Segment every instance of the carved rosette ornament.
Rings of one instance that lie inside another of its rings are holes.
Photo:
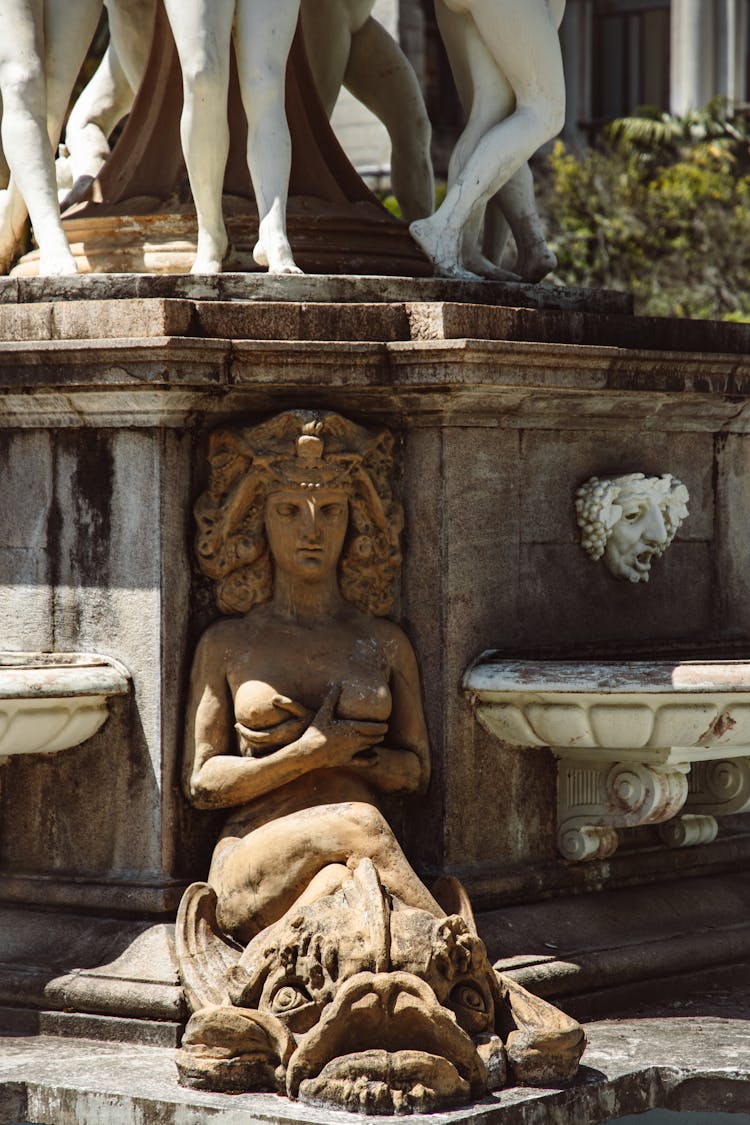
[[[577,522],[581,531],[581,546],[593,561],[601,560],[614,577],[634,583],[648,582],[653,561],[664,554],[688,513],[689,491],[677,478],[668,473],[657,477],[638,472],[609,478],[592,477],[577,489],[575,502]]]
[[[289,411],[255,427],[216,431],[210,442],[208,487],[196,504],[198,561],[225,615],[204,634],[195,656],[187,718],[184,781],[186,796],[196,807],[228,810],[207,879],[187,889],[177,917],[176,945],[181,978],[192,1013],[176,1063],[183,1085],[232,1093],[268,1089],[317,1106],[380,1114],[425,1112],[466,1103],[504,1085],[561,1083],[573,1079],[586,1040],[578,1023],[495,972],[476,930],[467,896],[455,880],[441,880],[431,893],[413,871],[379,808],[379,795],[421,793],[429,780],[429,756],[416,660],[408,640],[387,618],[400,563],[401,508],[392,493],[393,440],[385,430],[372,432],[331,412]]]

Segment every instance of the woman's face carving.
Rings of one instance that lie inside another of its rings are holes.
[[[294,577],[313,580],[335,571],[343,547],[348,525],[348,499],[344,489],[328,488],[284,489],[271,492],[266,503],[265,524],[270,550],[277,570]]]

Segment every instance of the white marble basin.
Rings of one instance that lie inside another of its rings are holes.
[[[0,652],[0,759],[19,754],[47,754],[73,747],[87,740],[101,727],[108,715],[108,698],[127,694],[130,688],[129,674],[119,662],[102,656],[87,654]]]
[[[465,672],[464,689],[479,722],[508,747],[550,747],[557,759],[557,838],[559,851],[569,860],[605,858],[617,849],[621,829],[659,823],[662,839],[674,847],[709,842],[717,835],[717,817],[750,810],[750,661],[626,661],[620,662],[506,661],[487,651]]]
[[[536,661],[502,661],[485,652],[466,673],[463,687],[472,699],[478,719],[502,741],[515,746],[549,746],[570,751],[615,750],[619,760],[697,761],[716,756],[729,757],[750,755],[750,661],[705,662],[629,661],[618,663]]]

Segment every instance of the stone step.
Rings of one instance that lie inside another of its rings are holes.
[[[262,301],[195,301],[181,298],[139,297],[128,299],[49,301],[26,304],[0,304],[0,343],[84,340],[135,340],[172,338],[314,342],[379,342],[456,340],[460,339],[568,344],[642,350],[742,355],[750,354],[750,325],[726,322],[688,321],[676,318],[635,318],[628,315],[481,305],[462,302],[409,302],[354,303]]]

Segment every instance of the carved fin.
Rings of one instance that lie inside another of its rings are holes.
[[[437,879],[432,888],[432,895],[448,915],[456,914],[461,917],[475,936],[479,936],[468,893],[461,882],[452,876],[445,876]]]
[[[365,914],[369,924],[371,945],[374,962],[374,971],[378,973],[387,972],[390,967],[390,906],[388,897],[382,886],[377,870],[369,858],[360,860],[353,873],[354,883],[362,897]]]
[[[496,1014],[496,1031],[504,1038],[511,1075],[519,1085],[549,1085],[571,1081],[575,1076],[580,1058],[586,1045],[584,1030],[577,1021],[544,1000],[529,992],[511,978],[494,971],[505,998]]]
[[[180,903],[175,930],[175,941],[180,976],[191,1010],[196,1011],[205,1007],[228,1004],[226,988],[228,971],[240,961],[241,947],[221,933],[216,918],[216,893],[205,883],[194,883],[187,888]]]

